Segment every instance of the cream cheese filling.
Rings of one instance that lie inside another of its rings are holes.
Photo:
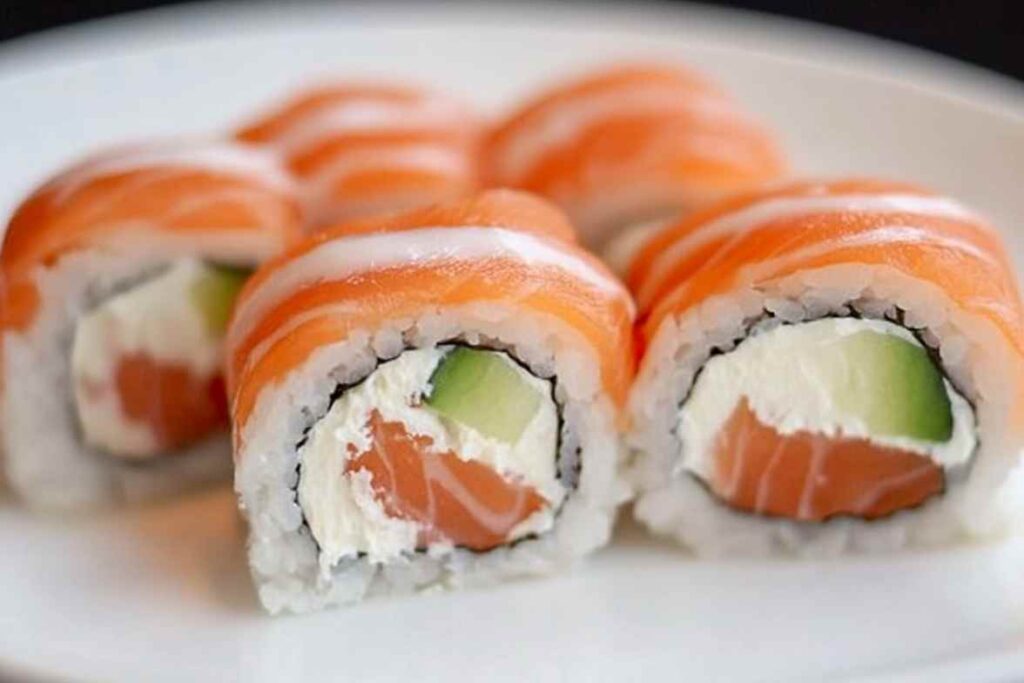
[[[84,439],[88,444],[115,455],[139,458],[155,455],[158,448],[157,438],[146,425],[130,419],[125,413],[117,382],[118,367],[125,357],[142,354],[156,363],[185,366],[196,377],[211,378],[220,372],[223,350],[220,338],[213,334],[192,293],[193,285],[208,272],[208,266],[196,259],[183,259],[172,265],[168,270],[136,287],[112,297],[82,317],[76,327],[71,352],[71,373],[75,407]]]
[[[943,468],[967,464],[977,445],[974,413],[966,399],[944,378],[943,385],[952,409],[953,431],[948,441],[935,442],[900,436],[874,434],[863,418],[844,408],[829,379],[837,374],[849,377],[858,371],[852,364],[830,368],[830,373],[822,373],[820,361],[829,346],[850,335],[867,330],[894,336],[921,347],[916,337],[904,328],[888,321],[847,318],[829,318],[792,325],[783,325],[752,335],[730,351],[709,359],[695,380],[691,393],[679,411],[678,428],[683,455],[677,470],[686,470],[709,482],[713,479],[715,443],[721,429],[744,397],[760,421],[783,434],[811,431],[828,435],[865,438],[881,445],[897,447],[926,456]]]
[[[558,413],[547,381],[539,379],[501,355],[543,397],[538,409],[516,443],[510,445],[482,434],[469,427],[442,416],[421,403],[434,372],[450,346],[405,351],[395,359],[381,363],[363,382],[346,390],[311,430],[299,453],[301,469],[297,496],[311,531],[320,548],[320,568],[326,572],[341,560],[363,554],[372,562],[381,563],[416,550],[420,525],[413,521],[389,517],[371,488],[369,474],[366,470],[346,471],[346,463],[354,455],[368,451],[372,446],[368,422],[372,411],[377,411],[385,422],[401,422],[410,434],[432,438],[435,452],[451,451],[464,460],[482,462],[501,475],[532,486],[549,504],[514,527],[508,541],[549,530],[554,525],[554,514],[566,493],[557,473]],[[451,551],[452,543],[443,540],[426,549],[434,554]]]

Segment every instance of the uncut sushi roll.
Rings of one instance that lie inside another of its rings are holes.
[[[483,147],[483,174],[488,185],[513,187],[535,192],[552,199],[566,210],[588,245],[599,248],[628,229],[673,217],[721,197],[778,179],[786,169],[772,134],[746,114],[724,91],[700,75],[675,65],[633,64],[600,69],[550,89],[525,103],[490,132]]]
[[[474,111],[464,103],[448,95],[412,86],[392,84],[341,83],[325,85],[296,95],[279,108],[243,127],[236,135],[242,141],[267,146],[279,153],[300,181],[304,202],[313,228],[368,215],[397,211],[468,195],[478,187],[477,158],[480,123]]]
[[[868,180],[800,183],[734,198],[663,229],[641,247],[627,276],[638,303],[642,359],[630,403],[638,498],[634,514],[656,532],[674,537],[700,554],[769,553],[827,554],[943,544],[1009,532],[1020,508],[1019,477],[1014,476],[1024,440],[1024,321],[1018,284],[1000,237],[980,217],[955,201],[906,184]]]
[[[8,483],[23,500],[38,508],[80,508],[174,492],[192,485],[231,475],[231,460],[222,366],[222,342],[230,308],[249,270],[302,236],[302,218],[294,184],[277,162],[264,152],[234,144],[170,142],[124,148],[98,155],[59,174],[25,199],[10,221],[0,254],[0,425],[5,453],[4,468]]]
[[[249,560],[261,601],[269,611],[304,611],[357,601],[368,594],[476,584],[553,571],[606,543],[617,506],[629,492],[618,476],[620,412],[632,377],[632,303],[625,289],[595,258],[576,246],[566,218],[542,200],[496,190],[461,202],[439,205],[388,218],[351,223],[323,232],[258,272],[243,290],[228,333],[228,372],[235,445],[235,486],[250,527]]]

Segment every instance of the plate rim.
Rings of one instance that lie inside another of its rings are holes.
[[[429,13],[413,0],[356,0],[341,5],[325,0],[315,0],[294,6],[263,0],[243,4],[227,0],[200,0],[136,10],[49,28],[0,42],[0,79],[32,77],[43,70],[74,68],[82,62],[72,53],[54,60],[46,54],[67,49],[70,42],[95,54],[99,34],[103,34],[102,54],[88,61],[133,58],[148,51],[188,48],[192,43],[181,39],[183,30],[203,26],[201,41],[238,40],[232,31],[258,29],[269,34],[310,26],[313,17],[350,17],[377,24],[373,29],[404,30],[421,27],[425,23],[518,31],[528,29],[573,34],[584,28],[608,33],[658,29],[660,21],[696,21],[721,29],[746,32],[760,44],[755,50],[723,40],[689,41],[697,47],[749,53],[855,77],[914,89],[1006,116],[1024,126],[1024,81],[980,65],[900,41],[809,20],[754,10],[703,4],[694,1],[640,0],[626,4],[605,0],[589,3],[586,8],[547,0],[484,0],[480,2],[441,0],[430,4]],[[901,56],[898,74],[879,74],[878,66],[893,66],[892,55]],[[827,44],[827,52],[810,60],[806,53]],[[539,20],[542,15],[571,25],[556,27]],[[42,60],[43,66],[24,66]]]

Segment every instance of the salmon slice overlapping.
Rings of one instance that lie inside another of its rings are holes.
[[[183,259],[249,269],[298,240],[304,221],[294,182],[272,157],[257,149],[231,143],[172,141],[119,148],[90,158],[55,177],[35,192],[19,207],[8,226],[0,259],[2,328],[6,336],[26,334],[39,322],[45,307],[65,306],[41,290],[40,279],[81,257],[120,259],[122,263],[170,263]],[[227,425],[222,373],[197,375],[189,366],[163,360],[141,351],[127,351],[110,371],[108,387],[84,380],[80,400],[100,399],[111,393],[127,423],[151,432],[155,451],[171,452]]]
[[[408,85],[341,83],[321,86],[296,95],[276,110],[237,131],[238,139],[270,147],[282,156],[289,168],[300,180],[312,227],[317,228],[342,220],[400,210],[465,196],[478,188],[477,157],[481,123],[471,108],[452,96]]]
[[[957,202],[905,183],[855,179],[823,182],[806,181],[770,190],[741,195],[670,225],[646,242],[631,264],[625,279],[636,294],[643,337],[650,340],[666,315],[678,315],[712,298],[740,287],[756,287],[807,270],[845,264],[887,267],[933,283],[956,298],[966,310],[996,325],[1013,345],[1024,350],[1024,311],[1009,257],[999,234],[978,215]]]
[[[468,307],[497,306],[551,319],[551,334],[563,343],[596,357],[601,389],[623,406],[633,372],[632,333],[633,306],[627,291],[596,258],[577,246],[564,215],[539,199],[511,191],[492,191],[458,202],[428,207],[397,216],[339,225],[319,233],[270,263],[246,284],[228,331],[228,384],[237,458],[247,451],[246,428],[261,397],[306,365],[318,351],[362,333],[431,314],[457,314]],[[374,412],[366,425],[371,446],[348,453],[347,474],[369,473],[374,493],[390,517],[419,523],[421,545],[442,541],[482,551],[507,542],[512,529],[550,502],[526,482],[461,454],[439,449],[432,440]]]
[[[1008,399],[999,418],[1013,432],[1024,418],[1024,309],[1010,260],[998,233],[980,216],[959,203],[913,185],[868,179],[808,181],[742,194],[667,225],[647,239],[633,257],[625,277],[638,302],[638,345],[643,356],[660,335],[746,294],[755,297],[803,282],[827,282],[829,273],[864,283],[877,273],[950,298],[950,315],[977,336],[990,358],[972,358],[975,363],[1000,359]],[[722,500],[743,511],[817,522],[839,514],[874,519],[920,505],[946,488],[945,467],[934,453],[941,444],[890,438],[866,438],[864,433],[846,433],[836,424],[859,425],[857,420],[805,426],[783,406],[775,408],[790,420],[785,430],[754,410],[742,395],[713,441],[713,466],[705,472],[706,484]],[[912,330],[900,337],[919,350],[920,366],[943,377],[942,356],[910,337]],[[838,368],[855,388],[858,369],[855,364]],[[940,382],[953,400],[958,390],[948,377]],[[789,368],[791,374],[813,371],[804,364]]]
[[[565,208],[580,228],[586,243],[600,245],[625,226],[691,209],[728,194],[778,179],[787,168],[771,133],[744,113],[721,88],[699,75],[682,67],[654,64],[629,64],[600,70],[551,89],[526,103],[491,132],[484,147],[484,173],[487,184],[521,188],[549,197]]]

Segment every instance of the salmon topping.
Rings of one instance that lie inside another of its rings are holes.
[[[944,471],[928,457],[899,448],[876,444],[867,439],[835,436],[806,431],[783,434],[762,423],[743,397],[720,431],[715,444],[715,471],[710,487],[716,495],[730,505],[746,512],[785,517],[802,521],[820,521],[838,515],[851,515],[871,520],[886,516],[900,510],[918,506],[944,490]]]

